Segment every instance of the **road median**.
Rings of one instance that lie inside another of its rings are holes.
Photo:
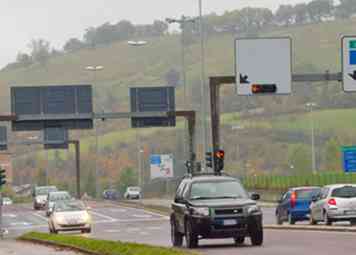
[[[154,246],[142,244],[122,242],[118,241],[113,241],[94,239],[79,236],[63,235],[58,235],[34,232],[30,232],[18,238],[19,241],[24,241],[50,246],[58,247],[86,254],[93,255],[163,255],[193,255],[197,253],[194,253],[177,249]]]

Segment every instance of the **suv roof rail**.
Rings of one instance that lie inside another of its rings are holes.
[[[189,173],[184,176],[184,178],[190,178],[198,176],[231,176],[223,172],[218,173],[216,172],[196,172],[194,173]]]

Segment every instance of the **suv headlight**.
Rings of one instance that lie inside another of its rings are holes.
[[[247,207],[247,212],[248,214],[252,214],[259,213],[261,210],[259,206],[255,205],[250,205],[252,206]]]
[[[201,207],[197,207],[199,208],[192,208],[192,214],[196,216],[208,216],[210,215],[210,211],[209,208]]]

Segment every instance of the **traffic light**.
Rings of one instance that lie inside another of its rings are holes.
[[[6,170],[4,169],[0,169],[0,189],[5,183],[6,185]]]
[[[213,166],[213,153],[211,152],[206,152],[206,167],[208,167],[212,168]]]
[[[225,154],[224,150],[219,150],[215,152],[215,171],[219,172],[223,170],[224,168],[224,160]]]
[[[277,92],[277,88],[276,84],[253,84],[251,88],[253,94],[260,94],[275,93]]]

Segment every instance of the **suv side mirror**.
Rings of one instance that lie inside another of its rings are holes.
[[[251,199],[256,201],[260,199],[260,195],[256,193],[251,193],[250,197]]]

